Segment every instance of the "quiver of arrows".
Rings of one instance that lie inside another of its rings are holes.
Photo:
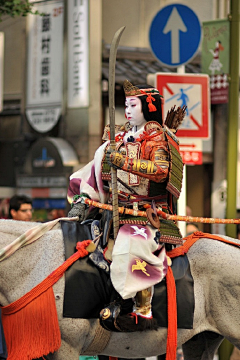
[[[168,112],[164,123],[169,129],[174,130],[175,134],[182,123],[185,115],[187,106],[185,105],[181,107],[177,107],[174,105]]]

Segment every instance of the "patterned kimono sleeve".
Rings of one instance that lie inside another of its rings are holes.
[[[106,202],[109,195],[103,190],[103,186],[101,172],[101,166],[102,160],[104,153],[105,148],[109,142],[106,142],[100,146],[97,150],[95,154],[94,159],[82,168],[77,171],[70,176],[70,180],[67,194],[67,198],[70,204],[73,202],[73,197],[77,195],[86,194],[88,195],[88,197],[95,201]]]
[[[73,200],[74,196],[79,195],[83,193],[86,194],[92,199],[96,201],[99,201],[99,196],[96,182],[94,161],[93,160],[85,166],[74,173],[70,176],[69,187],[68,186],[67,198],[70,204],[74,201]]]

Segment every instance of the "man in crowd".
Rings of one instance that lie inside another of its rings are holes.
[[[27,221],[31,221],[32,219],[32,210],[33,212],[32,205],[32,200],[28,196],[22,195],[15,195],[10,199],[9,204],[9,218],[15,220]]]
[[[9,219],[25,221],[31,221],[32,219],[32,200],[28,197],[24,195],[15,195],[10,199],[9,204]],[[7,359],[8,353],[7,355],[7,351],[4,333],[1,321],[1,311],[0,314],[0,360],[5,359]]]

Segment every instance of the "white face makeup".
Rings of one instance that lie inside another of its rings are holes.
[[[145,125],[147,121],[144,118],[143,112],[142,111],[142,107],[141,100],[136,96],[130,96],[132,97],[127,97],[125,101],[125,112],[127,119],[132,126],[136,127],[135,131],[136,130],[139,130],[141,127]]]

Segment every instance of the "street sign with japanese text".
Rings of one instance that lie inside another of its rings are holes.
[[[175,105],[176,107],[186,105],[187,107],[186,114],[183,122],[179,128],[177,135],[179,137],[189,137],[207,139],[210,137],[210,125],[209,127],[210,118],[209,83],[209,79],[208,75],[200,74],[189,74],[167,73],[156,73],[155,85],[164,98],[163,113],[164,119],[166,116],[168,111]]]
[[[183,163],[187,165],[201,165],[203,161],[202,160],[202,139],[190,138],[181,138],[180,140],[180,144],[179,149],[180,147],[180,153],[182,157]]]

